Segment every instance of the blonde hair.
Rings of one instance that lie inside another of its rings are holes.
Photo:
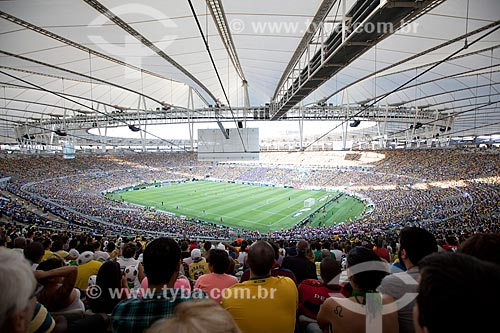
[[[239,333],[241,332],[237,325],[229,313],[218,304],[211,300],[196,300],[184,302],[176,306],[174,312],[174,317],[167,319],[163,319],[155,322],[145,333],[163,333],[167,332],[186,333]]]

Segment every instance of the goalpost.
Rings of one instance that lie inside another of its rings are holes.
[[[309,198],[305,200],[304,201],[304,207],[312,207],[315,203],[315,199],[313,198]]]

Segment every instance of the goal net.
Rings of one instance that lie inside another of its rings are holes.
[[[315,199],[313,198],[309,198],[305,200],[304,201],[304,207],[312,207],[315,203]]]

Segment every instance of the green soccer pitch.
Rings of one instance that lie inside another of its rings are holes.
[[[125,192],[118,192],[111,194],[112,198],[173,213],[177,216],[184,216],[233,227],[264,232],[274,231],[291,228],[300,221],[319,209],[330,200],[338,195],[338,192],[331,192],[237,184],[206,181],[190,181],[178,184],[174,183],[160,187],[153,187]],[[348,221],[363,213],[364,204],[356,198],[342,194],[339,199],[327,205],[324,210],[318,211],[312,221],[311,226],[323,225],[333,225],[342,221]],[[315,198],[315,204],[310,207],[304,207],[304,201],[310,198]]]

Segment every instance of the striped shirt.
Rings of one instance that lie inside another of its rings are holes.
[[[50,332],[54,329],[55,325],[55,321],[45,307],[41,304],[37,302],[32,319],[29,326],[28,333],[45,333]]]

